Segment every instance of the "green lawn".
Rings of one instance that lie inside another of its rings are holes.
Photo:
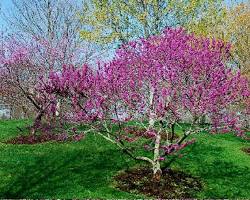
[[[79,142],[57,143],[49,143],[33,145],[9,145],[0,143],[0,198],[134,198],[147,198],[142,195],[131,194],[117,190],[113,187],[112,178],[119,171],[130,167],[135,166],[135,162],[124,155],[112,145],[101,138],[92,134],[87,136],[86,139]],[[235,137],[231,135],[211,135],[203,133],[197,136],[197,143],[183,150],[184,157],[175,161],[171,167],[180,169],[195,176],[200,177],[204,184],[204,190],[196,194],[195,198],[250,198],[250,156],[240,150],[243,147],[250,147],[250,142]],[[15,126],[24,127],[24,121],[0,121],[0,142],[5,141],[19,134]]]

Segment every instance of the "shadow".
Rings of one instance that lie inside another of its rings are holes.
[[[76,148],[74,152],[64,152],[56,154],[52,152],[47,155],[40,157],[35,157],[33,161],[21,166],[4,166],[12,169],[11,172],[12,176],[11,180],[2,188],[0,188],[0,198],[14,199],[27,198],[41,198],[64,197],[68,195],[77,196],[77,193],[91,190],[94,191],[109,184],[112,180],[112,176],[118,171],[124,168],[123,162],[119,161],[114,158],[121,157],[120,151],[108,150],[97,152],[98,151],[92,152],[81,149],[77,150]]]
[[[6,151],[2,151],[2,156],[0,162],[0,171],[11,176],[7,178],[1,177],[4,181],[0,181],[0,198],[6,199],[49,198],[98,198],[103,197],[108,198],[112,197],[121,198],[127,195],[111,187],[112,182],[112,178],[117,172],[133,166],[135,162],[128,159],[128,157],[105,141],[92,135],[92,136],[83,141],[78,143],[56,144],[57,143],[42,145],[16,147],[9,145]],[[203,181],[205,185],[202,198],[246,198],[250,196],[249,187],[250,189],[250,166],[244,166],[246,163],[240,164],[236,157],[235,161],[227,159],[224,147],[220,147],[217,140],[207,140],[202,141],[189,146],[180,153],[185,155],[181,158],[176,158],[170,163],[173,167],[192,175],[197,176]]]
[[[50,160],[45,165],[44,159],[40,158],[38,159],[33,163],[29,165],[25,166],[20,170],[15,172],[16,174],[15,178],[11,180],[11,181],[0,193],[0,197],[3,198],[23,198],[29,196],[29,195],[33,189],[38,187],[39,189],[46,190],[46,187],[49,186],[46,182],[48,183],[50,178],[51,177],[57,174],[57,172],[65,168],[65,164],[71,162],[73,158],[72,157],[70,158],[64,161],[64,162],[59,164]],[[53,188],[50,187],[50,189],[56,189],[54,184]]]
[[[202,198],[241,198],[245,198],[249,197],[250,193],[249,189],[250,187],[250,167],[240,162],[235,156],[235,161],[227,158],[224,148],[219,146],[211,145],[202,143],[204,144],[197,144],[185,150],[186,155],[184,158],[178,159],[173,158],[173,161],[169,163],[184,171],[200,178],[204,183],[204,189]]]

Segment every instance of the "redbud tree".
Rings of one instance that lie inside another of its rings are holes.
[[[161,175],[161,161],[167,159],[169,155],[177,152],[195,141],[187,138],[204,130],[212,132],[225,132],[234,131],[238,136],[242,136],[241,123],[232,107],[247,101],[250,95],[247,80],[241,76],[240,72],[232,69],[228,66],[228,59],[230,51],[230,45],[218,40],[213,40],[197,37],[192,34],[188,34],[182,29],[171,29],[167,28],[161,35],[157,35],[131,42],[118,49],[114,58],[111,62],[98,65],[95,71],[86,65],[79,69],[72,66],[64,66],[62,72],[51,72],[49,78],[40,81],[39,90],[48,94],[56,101],[62,98],[67,99],[72,111],[63,117],[77,124],[82,123],[89,127],[88,132],[92,130],[107,140],[115,144],[134,159],[148,162],[151,166],[155,178],[159,179]],[[212,123],[208,126],[201,128],[196,122],[203,116],[207,116]],[[185,113],[193,117],[192,123],[188,126],[182,126],[181,122]],[[174,136],[175,132],[170,130],[175,126],[179,126],[182,130],[182,135]],[[55,106],[50,113],[56,112]]]
[[[53,43],[43,38],[36,37],[24,42],[15,38],[14,36],[3,36],[0,41],[1,45],[0,58],[0,98],[10,105],[13,109],[17,108],[18,110],[14,111],[17,117],[24,113],[24,117],[33,117],[35,112],[35,124],[40,124],[46,110],[53,105],[53,101],[47,93],[38,92],[36,89],[36,85],[41,75],[48,74],[50,70],[60,70],[63,64],[70,63],[74,63],[76,66],[81,65],[82,61],[87,61],[94,52],[90,52],[90,50],[85,47],[83,48],[77,47],[70,53],[65,53],[68,49],[68,40],[62,36],[61,40],[57,43]],[[33,134],[36,130],[32,130]]]
[[[36,96],[34,92],[34,86],[36,83],[38,76],[39,72],[44,72],[44,68],[36,64],[30,57],[30,49],[28,45],[24,45],[13,39],[1,40],[0,68],[0,88],[1,98],[14,108],[16,103],[18,108],[22,107],[25,111],[32,107],[33,108],[40,110],[40,106],[36,99]]]
[[[62,57],[58,48],[54,48],[44,41],[33,40],[32,42],[26,43],[19,41],[12,37],[6,37],[1,40],[0,68],[0,91],[1,97],[5,102],[10,104],[12,108],[16,105],[16,107],[21,107],[25,110],[35,113],[35,124],[40,123],[42,117],[51,103],[51,99],[49,97],[46,93],[37,92],[35,88],[40,75],[48,73],[49,69],[54,68],[55,64],[54,60],[60,62]],[[46,57],[49,62],[45,63]],[[32,129],[33,134],[34,133],[35,129]],[[50,54],[48,57],[48,52]]]

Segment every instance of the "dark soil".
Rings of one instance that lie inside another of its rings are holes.
[[[171,134],[169,133],[162,133],[161,138],[164,140],[170,140],[171,138]],[[176,140],[180,137],[178,135],[174,134],[173,140]]]
[[[165,199],[193,198],[196,192],[200,191],[202,187],[200,180],[182,172],[169,169],[168,170],[164,170],[160,181],[152,181],[152,173],[151,169],[145,168],[139,168],[135,169],[128,170],[114,177],[116,183],[116,187],[123,191],[134,193],[140,193],[150,197]]]
[[[77,141],[81,140],[84,136],[85,135],[79,134],[71,136],[69,136],[65,134],[48,134],[44,133],[46,134],[34,135],[27,135],[19,136],[15,138],[13,138],[5,142],[5,143],[10,144],[34,144],[43,143],[51,141],[63,142],[70,141]]]
[[[144,135],[144,134],[147,130],[145,128],[141,128],[132,126],[128,126],[128,127],[123,128],[123,130],[125,133],[137,136],[141,136]]]
[[[147,138],[152,138],[149,136],[145,136],[145,132],[148,131],[144,128],[142,128],[130,126],[131,127],[127,127],[122,130],[124,131],[128,134],[129,134],[133,135],[137,137],[143,136]],[[162,132],[161,135],[162,140],[170,140],[171,138],[171,133]],[[179,137],[178,135],[174,134],[173,140],[177,140]]]
[[[241,150],[248,154],[250,155],[250,147],[246,148],[244,148]]]

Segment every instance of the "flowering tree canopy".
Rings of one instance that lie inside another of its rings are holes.
[[[109,63],[99,64],[98,69],[94,70],[85,64],[81,69],[66,65],[61,72],[51,72],[48,79],[43,79],[39,85],[39,91],[46,92],[56,101],[63,98],[68,100],[71,112],[65,115],[66,119],[88,124],[90,128],[108,140],[114,143],[133,158],[151,163],[155,177],[159,178],[161,174],[160,162],[167,156],[181,149],[194,142],[193,140],[187,140],[188,136],[204,130],[211,130],[219,132],[232,130],[242,136],[241,124],[233,110],[233,106],[247,102],[250,94],[247,81],[238,71],[234,71],[227,66],[230,49],[230,45],[218,40],[213,40],[197,37],[192,34],[188,34],[182,29],[174,29],[166,28],[162,34],[153,36],[128,43],[117,50],[115,58]],[[179,127],[184,114],[194,116],[191,125],[182,129],[182,134],[177,139],[173,130],[175,125]],[[196,123],[201,116],[208,116],[212,125],[202,128]],[[143,150],[153,152],[149,157],[147,153],[142,155]],[[52,113],[57,111],[53,108]]]
[[[16,104],[23,109],[26,110],[31,107],[38,109],[40,107],[36,101],[36,96],[34,92],[34,86],[36,83],[39,73],[44,73],[44,68],[40,65],[36,64],[32,58],[31,60],[31,55],[32,49],[27,45],[22,44],[13,39],[1,40],[2,45],[0,57],[0,93],[2,98],[9,104],[14,108]]]
[[[49,42],[51,41],[38,37],[33,37],[28,42],[24,42],[21,40],[11,36],[3,36],[0,41],[1,45],[0,60],[0,93],[5,102],[6,103],[10,104],[13,109],[18,109],[17,114],[20,110],[19,115],[24,113],[24,117],[32,117],[34,110],[41,110],[39,100],[42,94],[39,94],[39,99],[35,88],[37,81],[41,75],[48,75],[50,70],[61,70],[63,64],[67,64],[72,63],[76,66],[81,66],[81,64],[88,60],[87,58],[90,53],[87,48],[75,47],[74,51],[65,56],[65,52],[68,47],[68,41],[63,36],[58,43]],[[47,97],[42,100],[47,101]]]

